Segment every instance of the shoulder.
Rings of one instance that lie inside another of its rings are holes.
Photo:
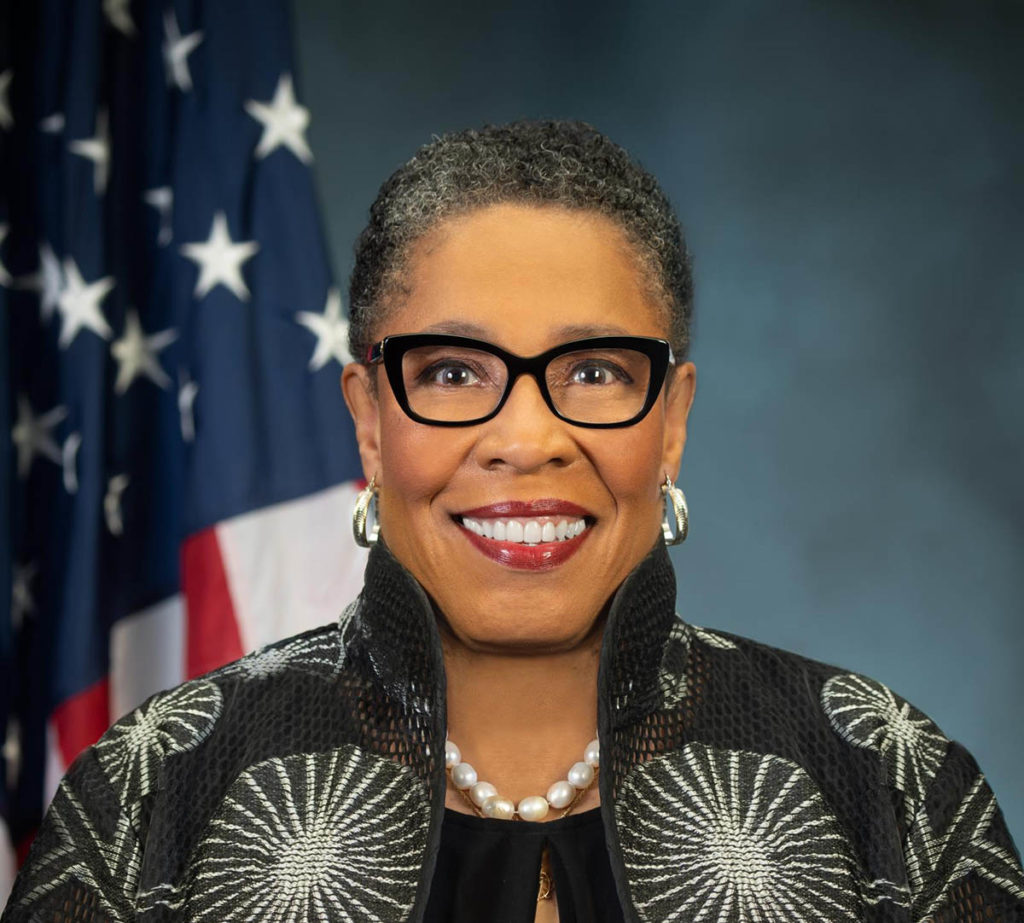
[[[718,691],[725,694],[738,685],[758,692],[754,706],[766,708],[805,706],[820,710],[825,686],[836,677],[857,675],[838,666],[728,632],[699,626],[685,621],[677,616],[664,649],[661,666],[661,686],[666,691],[677,684],[691,691],[707,679],[706,672],[714,670]],[[677,698],[683,689],[676,689]]]
[[[723,906],[736,887],[735,868],[746,868],[755,856],[786,855],[787,862],[773,867],[758,895],[772,919],[792,917],[791,894],[805,894],[814,919],[857,919],[901,907],[900,919],[954,919],[956,908],[969,907],[988,919],[1018,920],[1024,905],[1024,871],[991,789],[968,750],[946,737],[929,717],[886,685],[871,677],[742,637],[678,622],[671,627],[660,666],[661,707],[654,718],[664,741],[656,755],[645,754],[624,774],[615,803],[620,839],[639,899],[650,918],[664,919],[679,906],[680,897],[707,907]],[[680,856],[683,877],[676,877],[664,857]],[[686,877],[685,869],[706,868],[704,878]],[[708,837],[705,831],[728,831],[728,838]]]
[[[265,645],[235,661],[219,668],[201,678],[222,684],[248,679],[258,680],[295,673],[332,677],[344,668],[347,658],[347,651],[359,619],[361,599],[357,598],[345,607],[336,621]]]
[[[882,682],[869,676],[737,635],[679,622],[673,630],[662,666],[662,689],[674,689],[678,700],[680,678],[690,695],[700,692],[713,698],[716,709],[731,708],[744,711],[743,723],[793,739],[805,739],[817,743],[826,735],[851,750],[873,755],[883,767],[891,787],[913,800],[920,800],[954,745],[929,716]]]
[[[693,625],[680,620],[671,633],[677,644],[685,644],[691,655],[703,660],[713,660],[716,669],[725,674],[756,684],[772,704],[780,704],[780,698],[792,705],[794,698],[811,703],[834,719],[834,724],[850,742],[855,742],[859,735],[848,733],[847,721],[840,717],[854,700],[872,704],[893,723],[905,718],[911,712],[922,714],[890,688],[876,679],[835,664],[810,658],[801,654],[728,632]]]
[[[154,789],[161,764],[171,757],[198,749],[230,711],[233,724],[246,711],[248,696],[239,696],[239,686],[263,687],[262,701],[272,708],[275,695],[285,695],[297,678],[310,677],[330,681],[344,670],[348,638],[358,609],[358,600],[345,609],[338,621],[277,641],[202,676],[157,693],[118,720],[86,754],[95,759],[126,803],[140,800]]]
[[[951,819],[943,812],[970,804],[991,820],[996,812],[995,800],[971,751],[948,737],[930,716],[879,679],[742,636],[680,623],[672,633],[685,647],[687,697],[699,699],[712,717],[702,723],[697,706],[695,721],[711,740],[717,738],[719,727],[729,726],[725,736],[745,740],[753,748],[785,756],[831,786],[839,778],[866,802],[875,786],[886,789],[901,835],[930,822],[935,830],[948,826]],[[998,842],[1011,843],[1006,833]]]

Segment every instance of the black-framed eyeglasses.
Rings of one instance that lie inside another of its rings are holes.
[[[655,403],[674,357],[669,342],[654,337],[604,336],[566,342],[533,357],[520,357],[485,341],[447,334],[408,334],[389,336],[368,348],[366,364],[383,364],[394,395],[405,413],[416,422],[439,426],[468,426],[488,421],[500,412],[519,376],[532,375],[548,407],[558,418],[577,426],[597,428],[626,427],[641,421]]]

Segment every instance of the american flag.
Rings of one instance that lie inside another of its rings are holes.
[[[116,718],[152,694],[280,637],[333,619],[357,589],[365,562],[350,536],[350,512],[361,469],[338,382],[348,332],[339,292],[333,285],[314,194],[307,111],[298,99],[287,0],[35,0],[5,5],[0,44],[0,317],[3,334],[0,423],[10,435],[3,458],[1,512],[9,526],[0,555],[0,574],[9,585],[10,617],[0,617],[0,725],[5,729],[0,797],[0,906],[7,894],[15,853],[26,846],[63,771]]]

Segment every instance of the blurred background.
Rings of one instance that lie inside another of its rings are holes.
[[[971,749],[993,785],[1018,843],[1024,841],[1024,245],[1024,7],[1021,3],[713,0],[608,2],[423,3],[389,0],[368,4],[294,0],[301,93],[313,116],[309,137],[335,272],[344,281],[351,267],[351,247],[380,183],[433,134],[525,116],[585,119],[621,143],[659,178],[679,213],[695,259],[698,390],[680,480],[692,512],[690,538],[676,550],[679,612],[690,621],[735,632],[874,676],[905,696]]]

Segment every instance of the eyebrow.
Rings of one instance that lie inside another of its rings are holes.
[[[599,324],[593,325],[565,325],[556,329],[554,333],[556,339],[563,341],[601,336],[625,336],[631,333],[624,328],[616,325]],[[492,335],[490,331],[480,325],[466,321],[446,320],[427,326],[420,332],[427,333],[444,333],[464,336],[486,340]]]
[[[452,320],[435,323],[423,328],[422,333],[443,333],[471,337],[479,339],[485,339],[489,332],[483,327],[469,322]]]

